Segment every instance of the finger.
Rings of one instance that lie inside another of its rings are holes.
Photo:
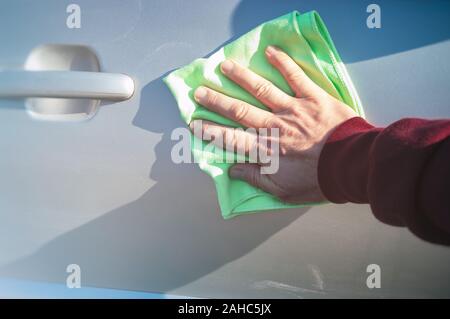
[[[251,185],[277,196],[281,193],[280,190],[276,184],[272,182],[268,175],[261,174],[261,169],[260,165],[256,164],[236,164],[230,168],[229,173],[231,178],[245,181]]]
[[[259,146],[259,141],[255,129],[253,133],[248,130],[244,130],[240,128],[232,128],[212,122],[203,120],[194,120],[189,126],[194,135],[198,138],[204,140],[209,140],[215,145],[230,152],[236,153],[240,155],[249,156],[249,161],[254,162],[258,161],[259,148],[266,150],[266,146],[264,145]]]
[[[265,52],[269,62],[276,68],[277,68],[286,80],[293,91],[297,97],[304,97],[312,94],[312,93],[318,86],[309,78],[298,64],[287,54],[278,48],[273,46],[268,46]]]
[[[237,63],[230,60],[226,60],[221,65],[222,72],[229,78],[246,90],[265,105],[275,111],[285,108],[292,104],[291,97],[267,80],[248,69],[241,66]]]
[[[195,92],[194,96],[198,103],[199,103],[210,110],[218,113],[232,120],[241,124],[246,127],[260,128],[269,126],[274,115],[270,112],[266,111],[240,100],[229,97],[223,94],[210,89],[206,87],[200,86]]]

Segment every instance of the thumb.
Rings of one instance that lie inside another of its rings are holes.
[[[261,174],[261,166],[257,164],[236,164],[229,169],[229,174],[232,179],[237,179],[245,181],[251,185],[254,186],[274,195],[279,194],[278,189],[276,186],[268,176],[269,175]]]

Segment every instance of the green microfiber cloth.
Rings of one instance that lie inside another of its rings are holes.
[[[292,57],[311,79],[330,94],[342,101],[363,117],[363,111],[359,98],[343,63],[342,63],[325,25],[317,12],[313,11],[302,14],[295,11],[261,25],[220,49],[208,58],[195,60],[190,64],[172,72],[164,80],[175,97],[183,120],[188,124],[195,119],[203,119],[234,127],[240,126],[236,123],[208,110],[197,103],[193,97],[195,89],[202,85],[267,110],[268,109],[247,92],[223,75],[220,70],[220,63],[227,59],[233,60],[269,80],[281,89],[292,95],[294,94],[280,73],[267,61],[264,53],[267,46],[272,45],[279,47]],[[200,141],[191,134],[191,147],[194,159],[199,164],[200,168],[212,177],[215,183],[219,202],[223,218],[227,219],[238,215],[265,210],[315,205],[320,203],[308,203],[301,205],[295,205],[282,202],[273,196],[242,181],[228,178],[228,170],[233,165],[222,160],[227,153],[219,148],[212,147],[208,141]]]

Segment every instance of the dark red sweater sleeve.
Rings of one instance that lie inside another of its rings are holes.
[[[319,183],[322,191],[328,200],[335,203],[369,203],[376,218],[385,223],[396,226],[406,226],[416,235],[430,242],[450,245],[450,120],[402,119],[385,128],[376,128],[360,117],[355,117],[339,125],[328,138],[320,156],[318,170]]]

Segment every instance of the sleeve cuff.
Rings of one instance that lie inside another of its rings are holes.
[[[339,203],[351,202],[358,203],[368,203],[367,184],[370,146],[378,133],[381,129],[376,128],[360,117],[354,117],[344,122],[336,127],[328,138],[320,154],[318,168],[318,175],[319,185],[324,195],[330,202]]]

